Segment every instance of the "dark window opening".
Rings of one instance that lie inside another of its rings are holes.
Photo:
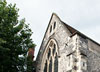
[[[50,56],[51,55],[51,51],[49,47],[48,56],[48,60]]]
[[[58,72],[58,58],[56,53],[54,64],[54,72]]]
[[[49,68],[49,72],[52,72],[52,57],[50,60]]]
[[[53,52],[53,56],[56,50],[56,45],[54,43]]]
[[[57,28],[56,27],[56,22],[54,22],[54,26],[53,29]]]
[[[46,61],[44,69],[44,72],[47,72],[47,61]]]

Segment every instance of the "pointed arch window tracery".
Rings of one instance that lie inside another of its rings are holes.
[[[43,58],[44,56],[45,60],[43,61],[44,63],[44,69],[43,67],[44,70],[42,71],[47,72],[58,72],[58,47],[56,41],[53,39],[51,39],[48,43],[46,48],[45,51]],[[47,62],[44,61],[48,60],[47,61]],[[48,56],[45,56],[46,55]],[[46,57],[47,58],[45,58],[45,57]]]

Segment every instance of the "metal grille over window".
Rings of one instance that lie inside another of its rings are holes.
[[[52,57],[50,60],[49,68],[49,72],[52,72]]]
[[[56,53],[54,64],[54,72],[58,72],[58,58]]]

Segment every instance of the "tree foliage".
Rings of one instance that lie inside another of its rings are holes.
[[[34,48],[35,46],[35,45],[32,40],[31,37],[32,33],[31,29],[30,29],[28,24],[26,24],[25,19],[19,20],[18,19],[19,15],[18,14],[19,9],[15,7],[17,6],[15,4],[13,5],[11,4],[7,5],[7,2],[4,0],[0,0],[0,72],[25,72],[26,66],[25,68],[26,62],[26,55],[29,47],[30,48]]]

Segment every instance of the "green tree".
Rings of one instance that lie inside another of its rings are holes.
[[[30,48],[34,48],[35,46],[35,45],[32,40],[31,37],[32,33],[31,29],[30,29],[28,24],[26,24],[25,19],[19,20],[18,19],[19,15],[18,14],[19,9],[15,7],[17,6],[15,4],[13,5],[11,4],[7,5],[7,2],[4,0],[0,0],[0,72],[25,72],[26,70],[26,55],[29,47]]]

